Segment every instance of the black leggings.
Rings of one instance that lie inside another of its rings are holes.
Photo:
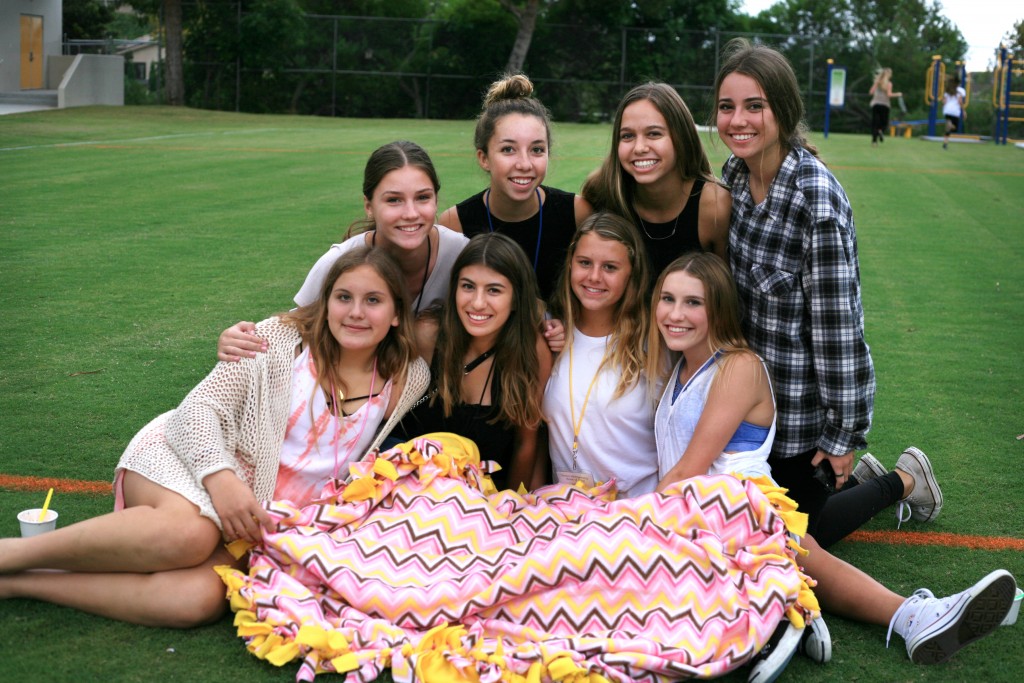
[[[859,528],[882,510],[893,505],[901,499],[904,493],[902,481],[897,473],[892,472],[859,485],[848,482],[843,489],[832,494],[821,484],[812,478],[814,470],[810,463],[818,450],[814,449],[791,457],[778,458],[773,454],[769,459],[773,478],[779,485],[788,489],[788,496],[798,503],[800,511],[809,514],[808,531],[822,548],[827,548]]]
[[[872,121],[871,125],[872,131],[872,141],[882,141],[884,137],[884,131],[889,127],[890,107],[884,105],[876,104],[872,106]]]

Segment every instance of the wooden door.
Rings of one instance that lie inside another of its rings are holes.
[[[43,47],[43,17],[34,15],[21,15],[21,77],[20,81],[22,89],[42,89],[44,84],[43,77],[43,66],[44,62]]]

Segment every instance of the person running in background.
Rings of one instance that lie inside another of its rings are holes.
[[[954,74],[948,77],[943,95],[943,114],[946,120],[943,148],[947,150],[950,134],[959,130],[961,119],[965,117],[964,103],[966,96],[966,90],[960,86],[959,77]]]
[[[692,250],[711,251],[726,259],[731,199],[728,190],[715,178],[690,111],[675,89],[668,84],[651,82],[632,88],[620,102],[614,118],[610,151],[601,166],[589,176],[582,189],[583,196],[595,208],[630,218],[642,233],[653,273],[659,272],[680,254]]]
[[[885,131],[889,126],[891,107],[891,98],[903,96],[901,92],[893,92],[891,80],[892,72],[891,68],[881,68],[877,74],[868,93],[872,95],[871,102],[871,112],[872,146],[877,146],[878,143],[884,142]]]

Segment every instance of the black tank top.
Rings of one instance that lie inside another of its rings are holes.
[[[684,253],[691,251],[703,251],[699,236],[699,209],[701,194],[705,181],[697,177],[686,204],[677,218],[666,223],[653,223],[649,221],[643,221],[634,213],[634,219],[644,241],[651,267],[652,284],[669,264]]]
[[[540,228],[540,212],[525,221],[508,223],[492,216],[489,224],[483,191],[457,204],[456,208],[464,235],[471,237],[477,234],[490,232],[492,223],[494,231],[507,235],[522,247],[530,263],[534,264],[541,296],[547,300],[555,286],[564,262],[566,250],[575,232],[575,219],[574,194],[542,185],[545,197],[543,204],[543,224],[538,246],[538,232]]]
[[[501,408],[500,368],[495,365],[491,380],[491,405],[458,403],[453,408],[452,415],[445,417],[441,400],[436,397],[436,386],[432,386],[426,397],[405,415],[391,433],[399,438],[400,443],[428,433],[447,432],[458,434],[475,442],[480,452],[481,461],[494,460],[503,469],[491,475],[495,485],[500,491],[508,486],[508,473],[512,458],[517,434],[517,429],[504,420],[491,423]],[[436,376],[436,367],[432,364],[432,376]]]

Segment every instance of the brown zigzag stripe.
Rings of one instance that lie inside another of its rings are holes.
[[[472,509],[483,516],[489,523],[488,528],[513,528],[519,537],[523,536],[522,528],[524,527],[534,535],[552,532],[558,527],[549,517],[545,516],[539,523],[525,516],[518,516],[513,524],[494,513],[494,509],[489,505],[480,505]],[[415,500],[421,505],[425,503],[429,509],[443,509],[445,504],[435,505],[436,501],[427,494],[418,492],[412,495],[398,491],[393,494],[393,500],[404,504],[399,509],[409,509]],[[446,498],[445,503],[450,504],[454,502],[464,511],[468,511],[461,499],[452,500]]]
[[[706,574],[691,565],[679,570],[674,570],[667,559],[660,557],[648,568],[642,567],[631,559],[613,564],[606,564],[599,560],[587,565],[585,573],[579,573],[569,568],[563,568],[553,577],[534,577],[514,591],[499,588],[494,599],[486,602],[473,598],[466,599],[461,610],[443,610],[445,618],[460,619],[466,615],[491,610],[492,606],[526,593],[531,593],[569,583],[591,581],[602,578],[607,580],[620,579],[624,570],[631,569],[637,575],[647,577],[659,567],[682,584],[685,580],[692,586],[695,578],[699,578],[705,588],[710,588],[715,582],[715,577],[726,575],[721,572],[713,571]],[[436,624],[432,621],[423,625],[417,614],[402,610],[391,618],[399,617],[404,628],[409,622],[417,624],[417,628],[429,628]],[[387,587],[376,579],[358,581],[360,598]],[[773,590],[764,593],[776,601],[785,602],[785,596]],[[543,612],[531,612],[542,623],[549,623]],[[315,564],[323,570],[324,564],[319,558],[315,558]],[[634,616],[627,610],[619,613]],[[608,623],[602,622],[606,627],[610,627]],[[558,615],[561,609],[553,613]]]

